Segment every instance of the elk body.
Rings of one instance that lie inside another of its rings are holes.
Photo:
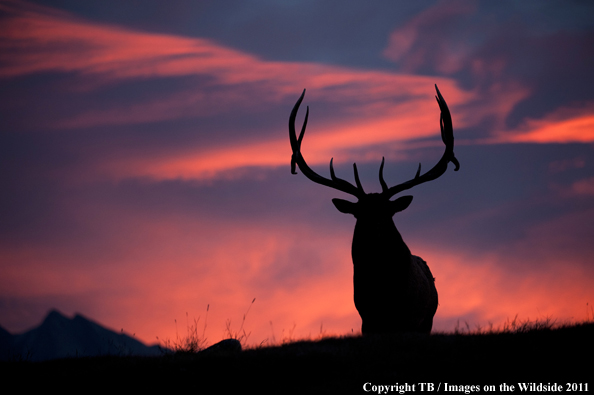
[[[296,175],[296,165],[312,181],[352,195],[358,199],[356,203],[340,199],[333,199],[333,203],[340,212],[354,215],[357,221],[355,227],[352,246],[352,257],[354,268],[354,302],[362,320],[362,333],[430,332],[438,303],[438,297],[433,276],[427,264],[419,257],[412,255],[397,229],[392,219],[394,214],[407,208],[411,202],[413,197],[409,195],[390,200],[394,195],[422,183],[436,179],[445,173],[449,162],[454,163],[456,172],[460,166],[454,155],[453,148],[454,142],[451,116],[446,103],[436,86],[436,98],[441,111],[440,122],[442,139],[445,145],[445,151],[438,163],[429,171],[421,175],[421,164],[414,178],[396,186],[388,187],[383,178],[384,158],[379,169],[379,178],[382,189],[382,193],[365,193],[359,179],[356,164],[353,164],[356,186],[345,180],[336,177],[331,158],[330,165],[330,179],[318,175],[306,163],[300,150],[309,114],[308,108],[299,138],[296,137],[295,120],[300,105],[305,95],[305,89],[294,106],[289,119],[290,140],[292,149],[291,172]]]

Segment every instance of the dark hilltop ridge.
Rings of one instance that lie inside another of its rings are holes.
[[[23,333],[14,335],[0,327],[0,361],[14,361],[25,360],[35,362],[64,358],[104,356],[108,355],[119,356],[127,356],[132,355],[139,356],[162,355],[157,346],[148,347],[139,341],[123,333],[117,333],[105,328],[77,313],[72,319],[66,317],[57,310],[51,310],[39,326]]]
[[[591,358],[594,350],[594,322],[562,326],[531,324],[500,332],[486,331],[471,333],[410,333],[329,338],[315,341],[299,341],[276,346],[242,349],[238,347],[213,347],[197,353],[183,352],[160,353],[156,356],[134,356],[129,353],[104,353],[100,356],[74,357],[70,348],[70,357],[39,362],[32,359],[0,363],[0,368],[7,378],[39,388],[62,386],[66,383],[80,383],[102,389],[164,390],[187,389],[197,393],[244,393],[248,390],[264,393],[323,394],[428,392],[431,383],[443,393],[447,382],[447,392],[468,393],[476,392],[487,384],[498,393],[502,384],[515,386],[515,392],[523,392],[518,384],[559,384],[565,393],[572,389],[593,391]],[[54,311],[37,330],[47,325],[77,325],[90,327],[86,333],[106,331],[119,336],[80,316],[71,320]],[[2,333],[3,346],[6,333]]]

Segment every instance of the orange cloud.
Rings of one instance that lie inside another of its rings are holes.
[[[574,108],[560,108],[540,119],[527,119],[517,128],[500,132],[499,131],[491,141],[497,143],[589,143],[594,142],[594,106],[591,105],[581,106]]]
[[[486,118],[495,116],[501,131],[505,118],[517,103],[530,95],[526,89],[512,84],[492,86],[484,96],[460,90],[451,79],[374,71],[364,71],[328,65],[266,61],[240,51],[227,48],[205,39],[139,32],[115,26],[92,23],[62,12],[21,2],[10,1],[1,3],[0,8],[8,14],[1,31],[0,78],[6,78],[40,72],[75,72],[85,75],[93,74],[109,80],[182,76],[205,76],[209,78],[208,86],[231,87],[241,84],[252,84],[250,95],[237,89],[204,92],[203,86],[192,83],[187,90],[111,109],[89,110],[58,122],[57,127],[82,127],[109,124],[140,123],[217,114],[256,106],[252,97],[258,97],[257,106],[266,106],[296,97],[304,86],[310,89],[306,99],[315,101],[338,102],[352,114],[353,118],[322,125],[334,148],[346,143],[345,148],[425,137],[436,134],[432,85],[437,82],[454,112],[455,127],[475,126]],[[496,140],[507,142],[591,142],[594,138],[593,118],[590,111],[576,117],[561,119],[554,115],[541,120],[529,120],[519,129],[502,133]],[[402,30],[393,33],[393,42],[386,51],[393,57],[410,47],[406,42],[413,40],[417,26],[442,15],[432,8],[409,23],[409,28],[403,28],[412,38],[404,40]],[[449,9],[449,13],[469,13],[474,9],[465,3],[457,3],[456,9]],[[312,109],[312,123],[316,119]]]
[[[500,261],[505,258],[495,254],[487,254],[483,256],[468,256],[463,253],[454,253],[441,251],[437,253],[426,253],[422,251],[432,251],[431,245],[426,248],[420,247],[420,255],[427,260],[436,279],[436,285],[439,293],[440,303],[436,316],[436,330],[450,331],[455,328],[440,325],[439,322],[453,322],[463,317],[472,317],[468,323],[473,330],[478,326],[487,327],[492,323],[496,329],[517,315],[519,320],[540,320],[551,318],[560,323],[586,320],[589,316],[586,309],[592,298],[590,275],[570,258],[565,262],[553,259],[540,261],[542,270],[509,270],[510,265]],[[460,324],[465,326],[462,318]]]
[[[327,166],[331,158],[335,157],[335,163],[355,159],[349,150],[358,150],[364,147],[382,145],[397,142],[401,151],[407,148],[407,140],[430,137],[439,129],[439,110],[433,109],[432,114],[420,100],[402,106],[400,110],[409,109],[409,113],[401,116],[359,121],[353,124],[326,125],[323,130],[315,126],[315,120],[310,117],[302,148],[303,154],[309,164]],[[177,153],[173,156],[159,159],[151,158],[144,160],[137,158],[127,163],[111,162],[106,170],[118,177],[131,177],[146,176],[156,179],[201,179],[219,176],[224,172],[244,167],[255,166],[266,166],[273,167],[287,165],[290,159],[291,151],[288,142],[288,130],[276,139],[211,149],[204,152]],[[368,160],[381,161],[381,154],[373,158],[357,158]],[[394,156],[394,151],[388,151],[383,154],[387,157]],[[435,162],[440,158],[436,157]]]
[[[506,137],[506,139],[511,142],[553,143],[569,143],[573,142],[584,143],[594,142],[594,115],[584,114],[584,115],[562,120],[555,120],[551,117],[541,120],[528,120],[521,129]]]
[[[87,220],[95,227],[109,226],[111,239],[101,242],[110,248],[99,254],[95,244],[71,246],[33,247],[0,250],[0,260],[15,264],[3,265],[0,286],[3,296],[52,300],[59,298],[71,300],[74,308],[63,312],[72,315],[80,305],[86,308],[82,313],[118,331],[122,328],[148,344],[160,339],[175,339],[176,331],[183,336],[186,329],[186,312],[190,319],[200,317],[200,328],[206,317],[206,306],[210,305],[207,321],[206,336],[211,344],[226,336],[226,321],[231,320],[231,330],[238,331],[252,299],[257,298],[244,322],[244,330],[251,333],[248,343],[255,346],[263,342],[282,341],[283,337],[302,338],[316,337],[321,333],[342,335],[360,332],[360,320],[352,299],[352,263],[349,254],[353,228],[337,229],[331,234],[323,227],[292,223],[290,227],[282,224],[248,223],[201,215],[190,218],[149,216],[145,213],[104,208]],[[543,270],[514,271],[500,261],[507,256],[490,255],[470,256],[466,252],[436,251],[435,247],[412,240],[408,245],[428,262],[437,281],[440,303],[435,320],[435,331],[453,331],[456,319],[470,317],[469,325],[498,325],[518,315],[520,319],[539,319],[549,317],[559,320],[581,320],[586,318],[586,303],[591,303],[591,276],[582,267],[574,265],[577,256],[567,256],[567,262],[545,254],[539,263]],[[549,230],[545,235],[534,233],[532,243],[550,239]],[[118,227],[114,229],[111,218],[118,216]]]
[[[275,87],[271,100],[278,101],[279,96],[298,94],[305,86],[317,92],[330,87],[343,87],[343,92],[325,92],[326,99],[357,94],[364,103],[372,96],[375,100],[380,95],[393,98],[396,87],[400,96],[426,94],[427,86],[437,82],[446,89],[451,89],[450,100],[456,103],[459,93],[450,80],[372,71],[357,71],[341,67],[307,63],[267,62],[240,51],[226,48],[206,39],[131,31],[120,27],[98,24],[78,19],[70,15],[36,7],[25,10],[12,6],[10,2],[0,6],[11,15],[6,21],[0,34],[6,50],[1,56],[0,76],[5,78],[34,73],[58,71],[102,74],[113,79],[205,75],[213,78],[214,83],[222,85],[257,83],[266,86],[271,84]],[[24,5],[28,3],[14,3]]]
[[[280,341],[295,324],[294,337],[304,337],[319,334],[321,324],[326,332],[338,334],[356,325],[357,317],[352,301],[352,267],[350,261],[347,235],[311,237],[312,229],[301,224],[292,224],[291,229],[281,225],[274,227],[208,218],[161,218],[104,208],[88,224],[96,231],[103,226],[109,226],[112,230],[103,250],[99,253],[95,244],[79,245],[32,246],[0,249],[0,261],[13,263],[1,267],[0,287],[2,297],[56,301],[69,300],[72,310],[62,308],[66,314],[82,313],[117,331],[121,328],[145,342],[154,343],[157,337],[175,339],[175,319],[180,335],[185,334],[185,314],[204,320],[206,306],[210,304],[206,334],[212,344],[225,336],[226,321],[231,320],[231,330],[238,330],[251,299],[256,298],[245,325],[245,330],[252,333],[250,344],[257,344],[274,336]],[[113,229],[108,218],[118,215],[118,227]],[[3,322],[10,331],[16,330]]]
[[[318,64],[265,61],[237,50],[226,48],[206,39],[139,32],[115,26],[93,23],[49,9],[18,2],[5,2],[1,6],[9,15],[0,34],[5,50],[0,53],[0,77],[6,78],[40,72],[75,72],[80,74],[100,76],[102,82],[129,79],[181,76],[207,76],[209,82],[190,82],[187,90],[170,93],[163,97],[149,97],[142,101],[105,109],[89,109],[57,122],[54,126],[61,128],[80,128],[100,125],[142,123],[193,117],[220,115],[241,110],[258,111],[281,101],[294,102],[303,87],[308,87],[306,102],[338,102],[348,117],[325,118],[317,114],[313,105],[303,153],[312,165],[327,164],[332,156],[338,161],[355,159],[353,152],[362,152],[365,148],[425,138],[439,135],[437,106],[433,100],[433,84],[438,83],[454,115],[455,129],[476,125],[486,118],[497,119],[498,126],[503,126],[505,118],[517,103],[529,94],[526,89],[512,84],[492,86],[483,98],[476,92],[462,91],[452,79],[349,69],[345,67]],[[280,134],[277,139],[261,141],[256,135],[251,142],[241,146],[219,146],[206,153],[187,147],[186,151],[143,158],[127,156],[102,165],[113,177],[148,176],[156,179],[173,178],[209,178],[237,168],[253,166],[278,166],[286,164],[288,151],[285,134]],[[586,140],[591,139],[583,134],[590,123],[589,119],[561,125],[570,127],[571,132],[562,132],[560,128],[548,128],[541,122],[529,122],[530,132],[512,133],[506,141],[532,141],[547,136],[549,140],[570,139],[567,134]],[[250,83],[250,89],[240,88]],[[459,12],[468,12],[464,6]]]

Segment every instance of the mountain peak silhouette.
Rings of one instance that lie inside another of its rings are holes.
[[[42,322],[40,326],[44,326],[47,325],[51,326],[58,325],[67,325],[68,321],[70,321],[70,319],[56,309],[53,309],[49,311],[47,315]]]
[[[108,355],[159,355],[160,351],[157,346],[148,347],[139,341],[125,334],[112,331],[90,320],[78,313],[72,318],[68,318],[56,309],[51,309],[39,326],[21,334],[13,335],[3,329],[0,334],[0,360],[17,360],[24,359],[34,361],[40,361],[52,359],[74,357]]]

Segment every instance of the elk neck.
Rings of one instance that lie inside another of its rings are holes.
[[[371,218],[358,218],[355,227],[352,246],[352,257],[354,266],[363,266],[370,269],[373,267],[378,268],[390,268],[395,269],[398,267],[404,269],[409,266],[411,257],[411,252],[403,240],[401,235],[397,229],[392,218],[388,216]]]

